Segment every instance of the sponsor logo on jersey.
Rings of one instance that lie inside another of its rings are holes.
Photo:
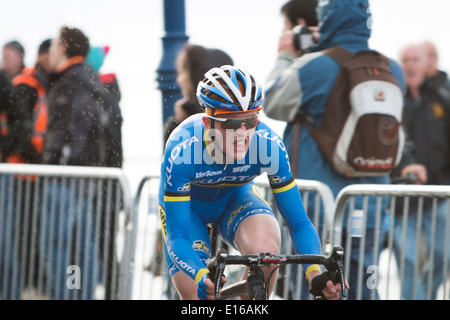
[[[183,192],[190,191],[190,183],[187,183],[181,187],[177,188],[177,190]]]
[[[210,253],[210,251],[208,246],[204,241],[200,240],[195,240],[193,244],[193,249],[196,251],[200,251],[206,253],[208,256]]]
[[[255,179],[255,178],[260,175],[247,175],[243,176],[226,176],[214,178],[206,179],[199,179],[195,181],[195,183],[200,184],[210,185],[225,184],[229,183],[230,184],[237,184],[246,183],[251,181]]]
[[[186,150],[189,147],[195,142],[196,142],[200,141],[194,136],[190,138],[186,139],[182,142],[178,144],[173,148],[167,161],[168,163],[166,166],[166,183],[172,186],[172,182],[171,181],[172,175],[171,175],[173,168],[174,164],[178,164],[182,162],[183,159],[179,158],[179,156],[182,150]],[[190,156],[188,152],[189,158],[190,160]]]
[[[272,184],[276,184],[284,182],[286,179],[286,177],[272,176],[271,176],[267,179],[269,179],[269,183]]]
[[[197,172],[196,175],[196,179],[198,179],[210,177],[222,174],[223,172],[222,170],[216,171],[211,171],[209,170],[205,172]]]
[[[241,166],[233,168],[233,173],[241,173],[245,172],[252,167],[250,166],[252,165],[243,165],[245,166]]]
[[[232,222],[238,214],[242,212],[244,210],[249,207],[253,204],[253,202],[249,202],[249,203],[242,205],[239,206],[232,211],[227,222],[227,234],[229,234],[230,227]]]
[[[181,269],[183,269],[186,273],[191,274],[193,275],[191,276],[195,276],[196,272],[195,273],[195,268],[192,267],[187,263],[181,259],[172,251],[170,254],[170,257],[175,264]]]

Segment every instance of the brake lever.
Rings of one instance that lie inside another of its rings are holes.
[[[221,281],[224,271],[225,265],[226,264],[222,263],[218,265],[218,268],[216,278],[214,285],[214,295],[216,300],[219,300],[219,292],[221,285]]]
[[[338,276],[337,283],[338,281],[341,285],[341,289],[342,295],[343,297],[347,297],[347,291],[345,287],[344,269],[343,262],[344,251],[342,247],[337,245],[333,247],[332,255],[331,253],[330,258],[325,264],[325,268],[326,267],[328,271],[335,272],[337,272],[337,278]]]
[[[216,300],[220,299],[219,298],[219,292],[221,285],[221,280],[224,272],[225,266],[225,259],[227,255],[226,251],[223,247],[217,251],[217,253],[215,259],[209,260],[207,264],[207,267],[210,272],[209,276],[214,283],[214,295]]]
[[[338,264],[337,272],[338,274],[338,280],[341,284],[341,287],[342,297],[347,297],[347,290],[345,287],[345,281],[344,274],[343,265],[341,261],[339,261]]]

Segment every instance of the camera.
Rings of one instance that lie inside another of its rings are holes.
[[[300,50],[304,53],[307,53],[312,51],[313,46],[316,42],[313,36],[313,31],[306,26],[298,25],[293,28],[294,38],[294,45],[295,49]]]

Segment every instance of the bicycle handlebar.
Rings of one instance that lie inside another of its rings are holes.
[[[263,253],[239,256],[237,255],[233,255],[229,256],[223,248],[217,251],[216,256],[207,260],[207,267],[210,272],[211,277],[215,287],[214,292],[215,298],[219,299],[219,292],[221,281],[226,265],[235,265],[256,266],[260,267],[273,265],[296,264],[320,264],[324,265],[328,272],[337,272],[338,277],[337,282],[341,283],[341,290],[343,298],[347,296],[344,279],[343,260],[344,249],[339,246],[334,246],[330,256],[301,254],[290,255]]]

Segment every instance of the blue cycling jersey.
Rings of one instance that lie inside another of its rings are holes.
[[[213,153],[221,153],[209,145],[208,133],[202,121],[203,114],[197,114],[185,120],[171,135],[167,143],[161,167],[160,212],[164,239],[169,259],[181,270],[197,282],[206,271],[204,261],[197,254],[199,246],[193,244],[189,237],[192,220],[190,215],[195,213],[199,218],[195,223],[219,223],[227,213],[225,209],[236,193],[249,189],[243,186],[252,185],[255,177],[266,173],[279,210],[288,225],[296,252],[304,254],[320,254],[321,250],[320,242],[316,231],[306,214],[297,186],[290,169],[289,159],[284,144],[278,135],[262,122],[258,125],[249,143],[249,149],[244,159],[231,161],[218,161],[218,155]],[[246,210],[245,203],[241,203],[242,211]],[[252,209],[249,201],[248,210]]]

